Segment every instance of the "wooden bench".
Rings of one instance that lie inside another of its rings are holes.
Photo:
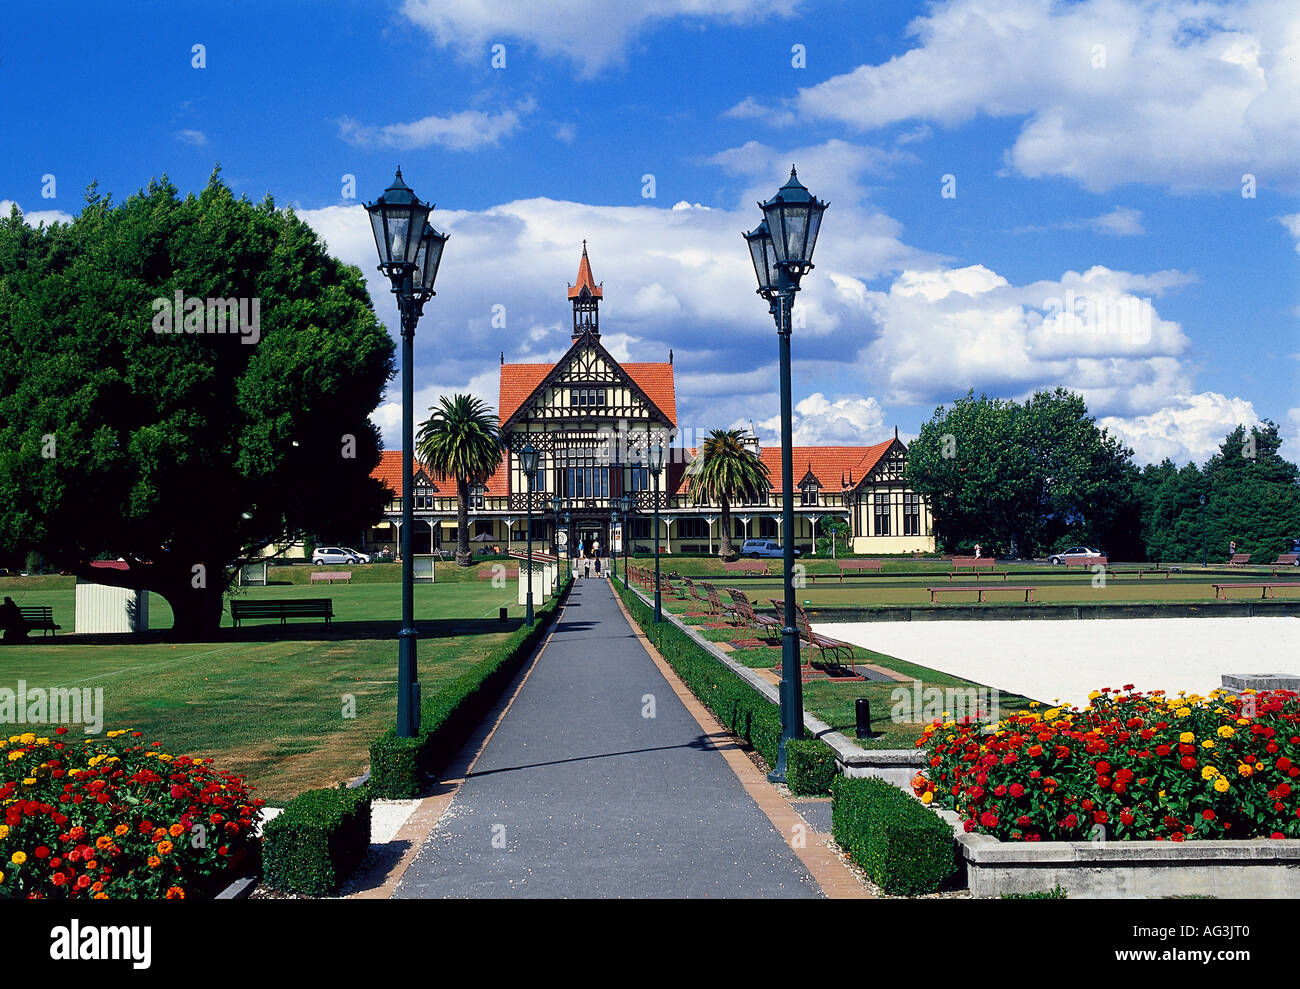
[[[349,571],[345,572],[313,571],[310,576],[310,582],[313,583],[323,581],[331,584],[338,580],[350,583],[352,573]]]
[[[307,599],[263,600],[230,600],[231,615],[234,626],[238,627],[241,621],[252,619],[267,619],[278,618],[281,624],[286,624],[287,618],[324,618],[327,625],[333,616],[332,599],[325,598]]]
[[[1108,565],[1108,558],[1105,556],[1094,557],[1072,556],[1066,556],[1064,559],[1064,565],[1068,568],[1074,566],[1090,567],[1099,565],[1104,567]]]
[[[973,572],[980,568],[993,569],[996,564],[996,559],[992,557],[953,557],[952,562],[954,571],[961,570],[969,570]]]
[[[755,573],[765,575],[769,574],[768,564],[760,560],[740,560],[732,562],[723,561],[724,573]]]
[[[19,606],[19,612],[26,627],[26,631],[42,630],[43,638],[47,633],[52,634],[61,629],[60,625],[55,624],[52,615],[52,606]]]
[[[1273,564],[1273,566],[1296,566],[1298,558],[1300,560],[1300,554],[1289,553],[1291,554],[1280,554]]]
[[[1227,599],[1226,591],[1230,588],[1261,588],[1261,600],[1272,597],[1271,591],[1278,587],[1300,587],[1300,582],[1234,582],[1232,583],[1218,583],[1212,584],[1216,591],[1216,599]]]
[[[1231,555],[1227,565],[1234,566],[1240,566],[1249,564],[1252,555],[1248,553],[1237,553]]]
[[[849,572],[863,573],[867,571],[882,573],[883,561],[878,559],[850,559],[848,560],[837,560],[840,581],[842,582],[845,574]]]
[[[1025,603],[1034,601],[1033,595],[1038,587],[1029,585],[1009,585],[1005,584],[1000,587],[991,587],[987,585],[963,586],[959,585],[933,586],[925,588],[930,592],[931,603],[936,603],[938,593],[948,591],[977,591],[977,603],[985,603],[984,592],[995,590],[1000,591],[1025,591]]]

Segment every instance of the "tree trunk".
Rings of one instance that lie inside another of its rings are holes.
[[[458,566],[469,567],[472,563],[472,556],[470,548],[468,526],[468,480],[464,478],[457,478],[457,496],[458,500],[457,513],[457,539],[456,562]]]
[[[731,522],[730,503],[728,498],[724,497],[721,500],[721,512],[720,519],[721,525],[719,555],[723,560],[735,560],[736,554],[731,539]]]

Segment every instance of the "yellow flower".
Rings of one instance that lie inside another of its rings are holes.
[[[1261,761],[1254,764],[1256,765],[1253,767],[1258,771],[1262,771],[1266,768],[1266,764]]]
[[[1203,767],[1201,774],[1204,780],[1209,780],[1219,775],[1217,768],[1208,764]]]
[[[107,732],[107,737],[112,738],[118,737],[127,733],[128,729],[121,729],[117,730],[114,730]]]
[[[1206,738],[1201,744],[1203,748],[1208,749],[1212,749],[1216,747],[1216,743],[1212,740]]]
[[[3,871],[0,871],[0,882],[4,882],[5,875]]]
[[[929,804],[934,800],[934,795],[932,791],[926,791],[920,798],[923,804]]]
[[[158,756],[159,760],[165,762],[169,762],[173,760],[173,756],[165,753],[160,753]]]
[[[1238,765],[1237,770],[1239,774],[1244,777],[1248,777],[1252,775],[1255,769],[1250,765],[1243,762]]]
[[[21,851],[15,851],[11,856],[11,860],[14,864],[21,865],[28,859],[25,853]]]
[[[1226,777],[1219,776],[1214,783],[1214,789],[1219,792],[1225,792],[1231,787]]]
[[[1181,717],[1188,717],[1191,713],[1191,709],[1187,707],[1178,707],[1175,711],[1176,716]]]
[[[1220,737],[1225,739],[1233,737],[1235,734],[1235,730],[1232,726],[1224,724],[1217,729],[1217,733]]]
[[[9,825],[0,825],[0,840],[7,838],[10,831]]]
[[[1195,740],[1195,736],[1193,732],[1184,732],[1180,734],[1180,742],[1184,744],[1192,744]]]
[[[23,744],[33,744],[36,740],[35,734],[31,732],[28,732],[21,735],[18,740]]]
[[[24,750],[16,750],[9,752],[7,761],[12,762],[16,761],[24,755]]]
[[[23,778],[22,782],[26,785],[35,785],[37,781],[34,777]]]

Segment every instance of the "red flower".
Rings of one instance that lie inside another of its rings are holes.
[[[1213,810],[1208,808],[1202,811],[1202,815],[1203,819],[1208,821],[1215,819],[1215,814]]]
[[[1185,755],[1180,761],[1180,763],[1184,769],[1191,770],[1195,769],[1197,764],[1195,758],[1189,755]]]
[[[1018,782],[1015,782],[1009,788],[1009,793],[1014,798],[1019,798],[1023,796],[1025,791],[1023,785]]]

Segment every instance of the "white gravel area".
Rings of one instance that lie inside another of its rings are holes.
[[[371,845],[381,845],[392,841],[403,825],[421,801],[417,799],[403,800],[375,799],[371,801]],[[264,825],[283,812],[283,808],[264,807],[262,820],[255,826],[254,833],[260,837]]]
[[[1086,705],[1088,694],[1099,688],[1134,684],[1137,689],[1205,694],[1220,687],[1223,673],[1300,673],[1300,617],[1254,617],[1250,618],[1206,618],[818,623],[817,628],[832,636],[895,657],[1005,691],[1048,702]]]

